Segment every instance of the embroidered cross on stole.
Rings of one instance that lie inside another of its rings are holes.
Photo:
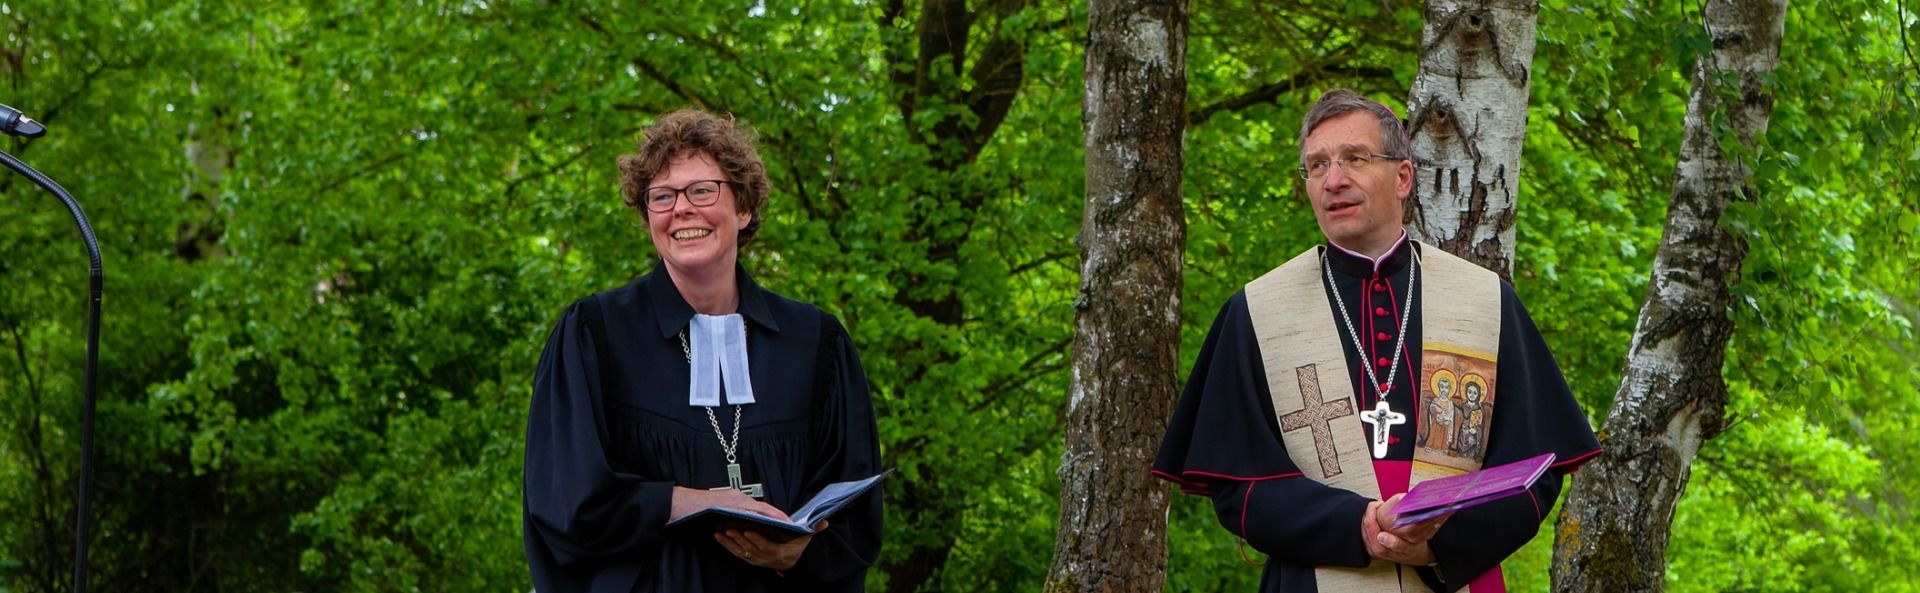
[[[1361,424],[1362,411],[1356,403],[1339,327],[1328,313],[1331,307],[1321,274],[1317,248],[1302,254],[1245,286],[1248,305],[1286,451],[1308,479],[1377,499],[1384,499],[1373,469],[1369,432]],[[1501,301],[1497,275],[1434,247],[1421,244],[1420,284],[1422,338],[1420,376],[1406,379],[1418,382],[1419,406],[1404,419],[1419,425],[1411,483],[1479,469],[1493,408]],[[1377,560],[1366,568],[1316,567],[1317,590],[1328,593],[1427,590],[1413,569]],[[1434,411],[1444,409],[1449,423],[1439,429]]]

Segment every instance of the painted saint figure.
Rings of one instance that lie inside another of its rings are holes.
[[[1450,448],[1456,455],[1464,457],[1475,457],[1481,448],[1483,424],[1486,418],[1486,408],[1481,401],[1484,382],[1477,377],[1469,375],[1465,380],[1463,389],[1465,400],[1454,403],[1454,433]]]
[[[1443,450],[1447,448],[1446,441],[1451,430],[1452,422],[1451,406],[1452,400],[1453,375],[1449,371],[1441,370],[1435,372],[1432,382],[1434,397],[1428,400],[1428,408],[1420,423],[1416,442],[1420,447],[1436,450]],[[1436,434],[1440,436],[1438,441],[1429,440]]]

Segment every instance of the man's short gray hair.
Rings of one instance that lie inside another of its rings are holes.
[[[1406,132],[1399,119],[1391,109],[1380,103],[1367,98],[1349,89],[1337,88],[1327,92],[1320,97],[1304,117],[1300,133],[1299,147],[1302,165],[1305,165],[1305,142],[1312,130],[1327,120],[1353,111],[1364,110],[1378,117],[1382,141],[1381,153],[1402,159],[1412,160],[1410,141]]]

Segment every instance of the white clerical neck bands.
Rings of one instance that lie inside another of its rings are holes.
[[[750,377],[747,353],[745,318],[738,314],[716,316],[695,314],[689,326],[691,378],[689,385],[689,405],[700,407],[721,407],[721,387],[724,387],[726,403],[738,405],[755,403]]]

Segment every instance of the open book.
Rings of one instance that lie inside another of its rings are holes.
[[[772,540],[783,543],[813,533],[812,526],[821,520],[829,517],[869,490],[893,470],[889,469],[871,477],[860,480],[829,484],[790,516],[790,520],[782,520],[730,507],[709,507],[693,512],[667,524],[669,529],[691,529],[714,532],[731,529],[756,531]]]
[[[1393,510],[1397,515],[1393,528],[1397,529],[1462,509],[1497,500],[1526,491],[1553,463],[1556,454],[1547,453],[1527,459],[1463,474],[1419,482],[1402,498]]]

